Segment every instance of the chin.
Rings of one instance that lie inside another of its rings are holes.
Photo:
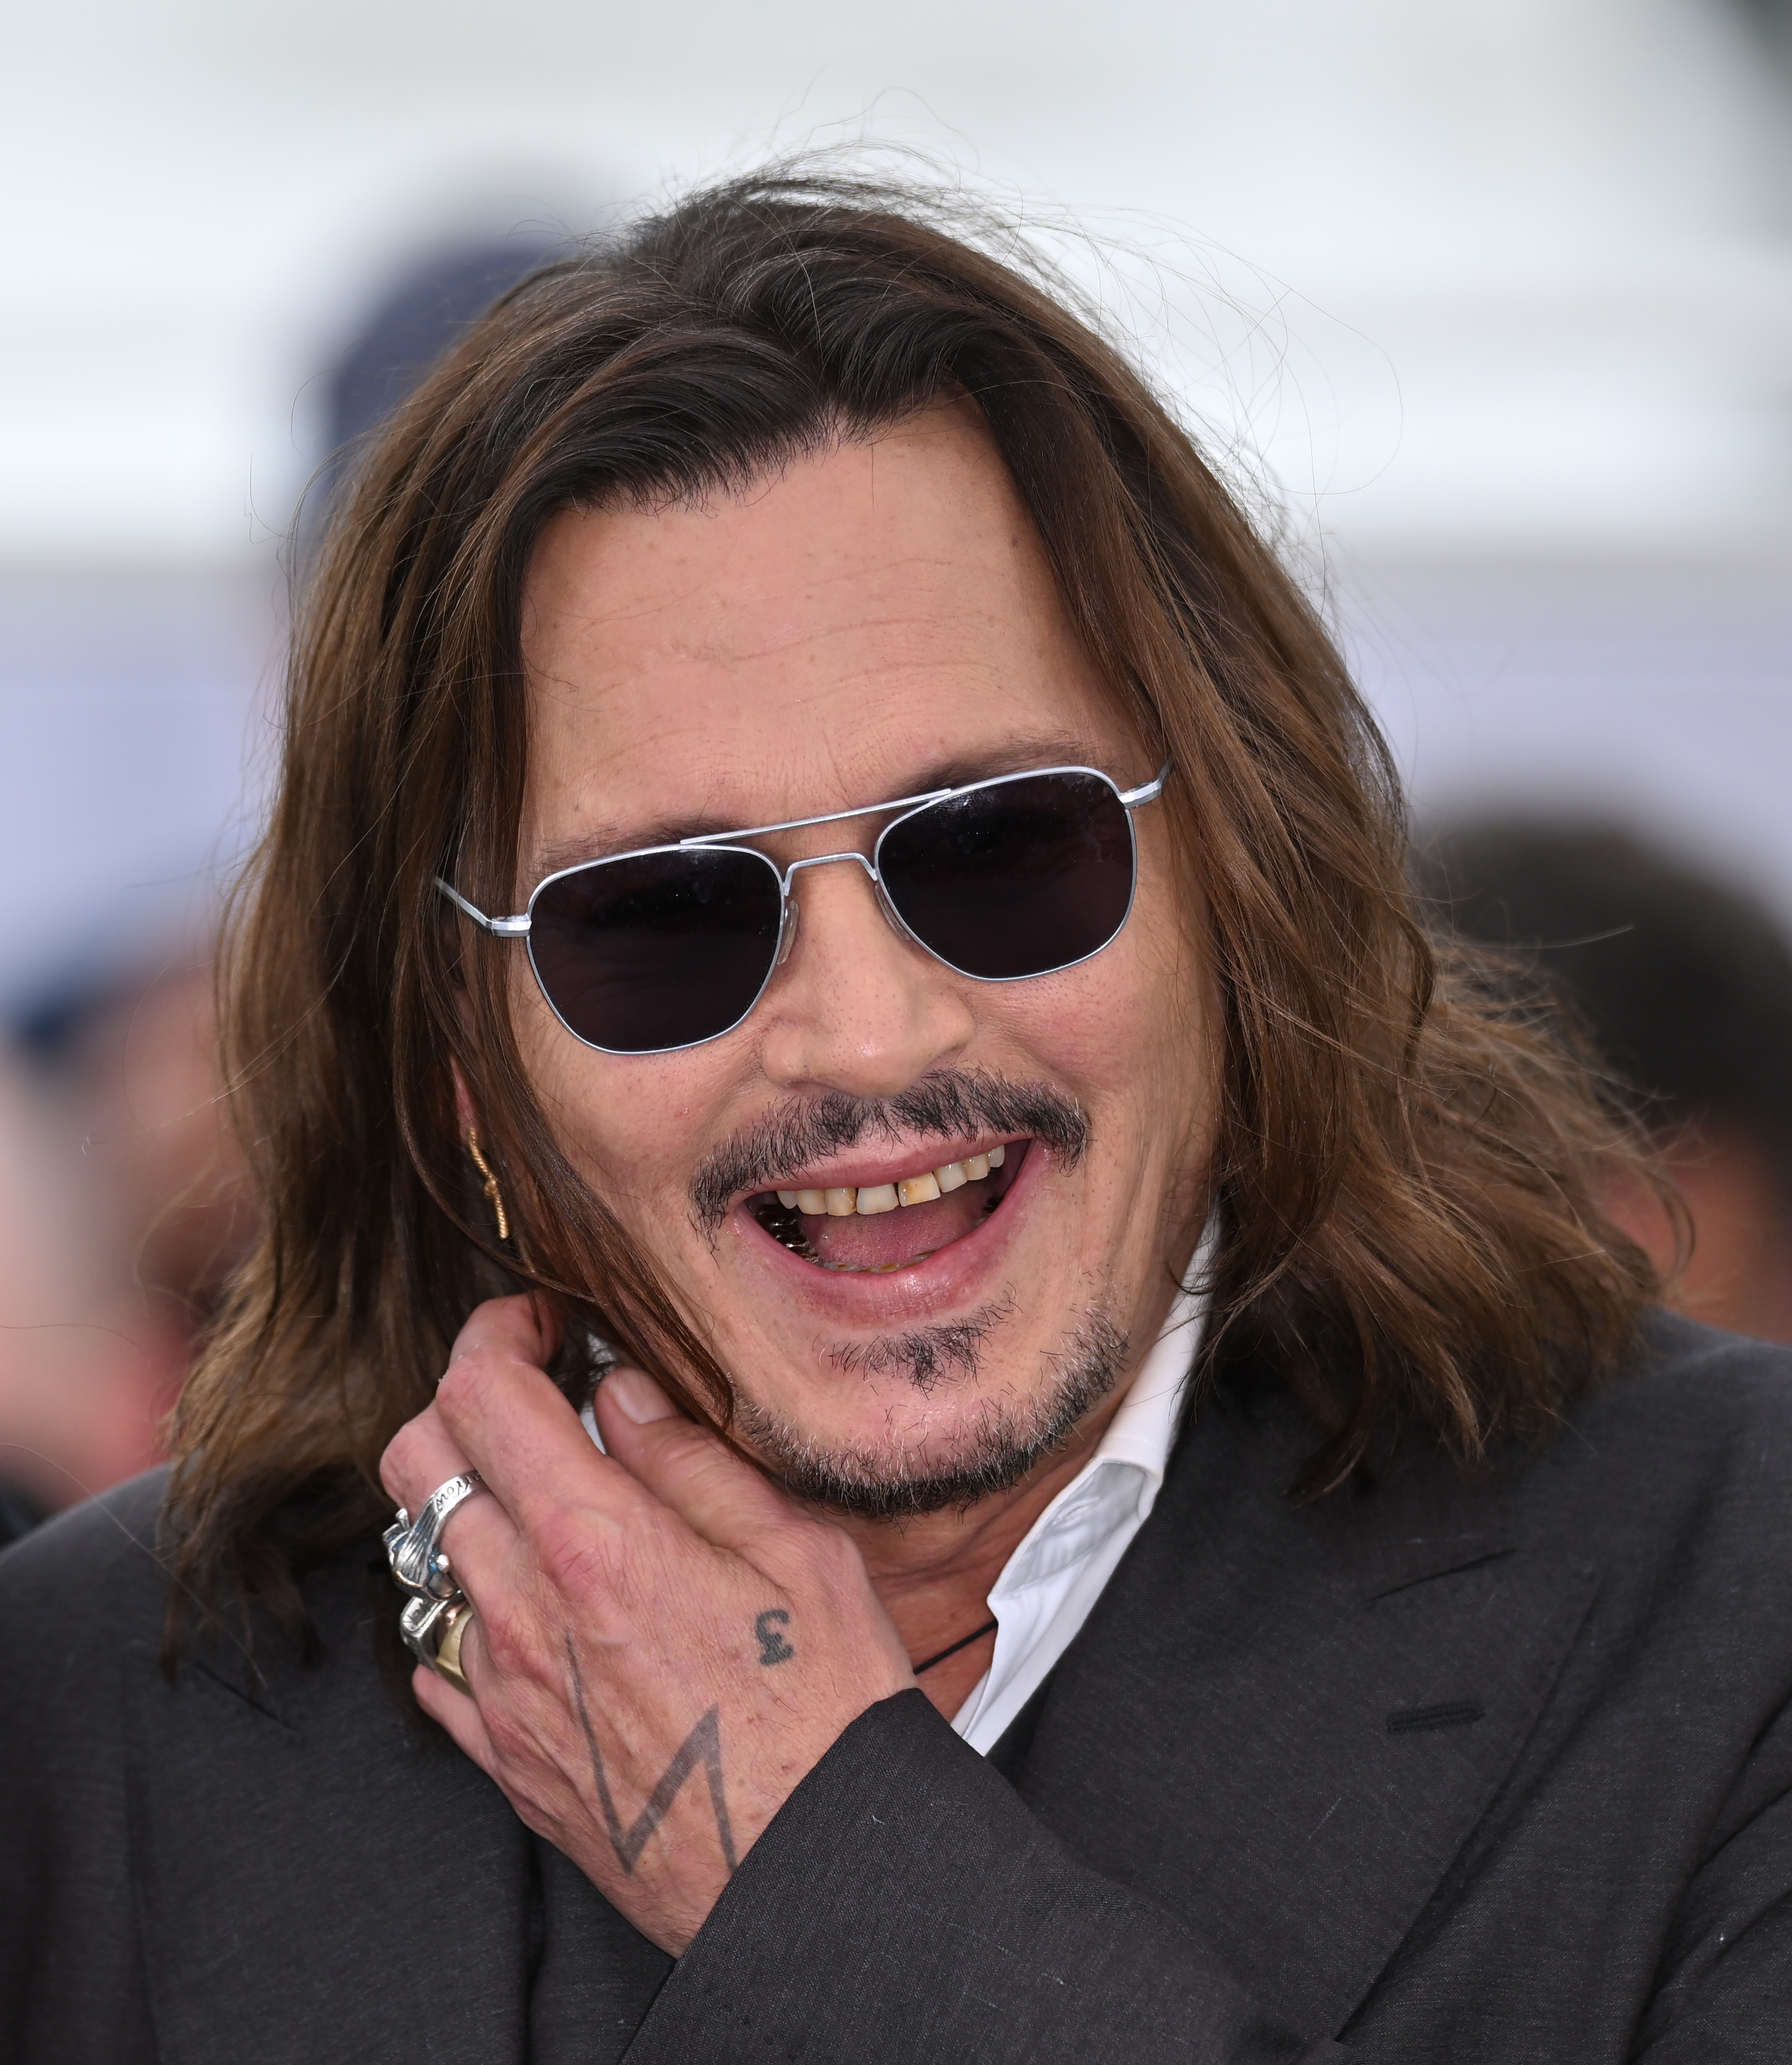
[[[815,1409],[791,1414],[743,1394],[736,1403],[735,1435],[793,1495],[815,1506],[872,1518],[893,1518],[969,1505],[1013,1487],[1062,1450],[1083,1420],[1119,1384],[1132,1360],[1129,1336],[1102,1307],[1067,1316],[1044,1344],[1029,1341],[1011,1307],[997,1303],[964,1318],[835,1347]],[[814,1379],[795,1387],[813,1397]],[[840,1376],[852,1387],[843,1397]]]

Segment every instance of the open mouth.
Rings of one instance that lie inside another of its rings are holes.
[[[790,1252],[821,1268],[842,1272],[888,1274],[918,1264],[975,1231],[997,1210],[1023,1166],[1031,1143],[1024,1140],[994,1146],[984,1152],[927,1165],[880,1184],[825,1188],[783,1188],[758,1193],[747,1200],[747,1209],[767,1231]]]

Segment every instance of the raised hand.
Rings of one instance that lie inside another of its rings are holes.
[[[859,1713],[915,1683],[905,1651],[847,1536],[800,1509],[712,1433],[686,1418],[641,1372],[617,1370],[601,1386],[597,1409],[609,1456],[598,1452],[542,1366],[552,1347],[532,1300],[517,1296],[481,1305],[463,1328],[435,1403],[394,1437],[381,1465],[387,1490],[414,1513],[447,1477],[476,1468],[492,1496],[469,1498],[452,1513],[443,1538],[453,1572],[477,1614],[460,1647],[470,1698],[426,1668],[415,1675],[418,1700],[500,1786],[523,1821],[564,1851],[640,1930],[674,1955],[690,1944],[735,1866],[798,1783]]]

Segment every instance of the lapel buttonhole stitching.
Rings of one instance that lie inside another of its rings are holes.
[[[1385,1725],[1390,1736],[1430,1732],[1474,1724],[1484,1718],[1486,1709],[1480,1703],[1469,1701],[1457,1701],[1419,1707],[1398,1710],[1389,1714]]]

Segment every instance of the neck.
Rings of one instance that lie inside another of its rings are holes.
[[[993,1630],[963,1643],[990,1620],[988,1596],[1021,1540],[1050,1502],[1085,1465],[1110,1423],[1131,1383],[1131,1377],[1081,1421],[1067,1442],[1012,1488],[966,1509],[953,1509],[893,1522],[847,1517],[839,1521],[860,1548],[875,1589],[894,1622],[912,1662],[921,1664],[961,1642],[965,1645],[920,1675],[916,1680],[939,1711],[950,1719],[989,1667],[995,1639]]]
[[[967,1509],[953,1509],[891,1521],[846,1517],[839,1521],[857,1543],[879,1594],[906,1637],[908,1617],[936,1595],[950,1602],[945,1610],[962,1602],[979,1610],[1001,1571],[1042,1512],[1086,1463],[1112,1420],[1131,1381],[1130,1377],[1082,1420],[1062,1446],[1042,1461],[1017,1484]],[[965,1628],[936,1628],[934,1616],[926,1614],[926,1627],[908,1642],[912,1655],[923,1653],[935,1631],[940,1635],[936,1648]]]
[[[1139,1335],[1143,1344],[1124,1379],[1080,1420],[1070,1436],[1015,1485],[972,1505],[890,1521],[848,1515],[836,1519],[859,1546],[872,1582],[914,1662],[922,1662],[960,1641],[990,1620],[988,1597],[1021,1541],[1054,1498],[1081,1472],[1103,1439],[1161,1332],[1174,1297],[1172,1287],[1155,1304]],[[989,1665],[995,1637],[990,1632],[924,1673],[918,1681],[941,1713],[954,1714]]]

